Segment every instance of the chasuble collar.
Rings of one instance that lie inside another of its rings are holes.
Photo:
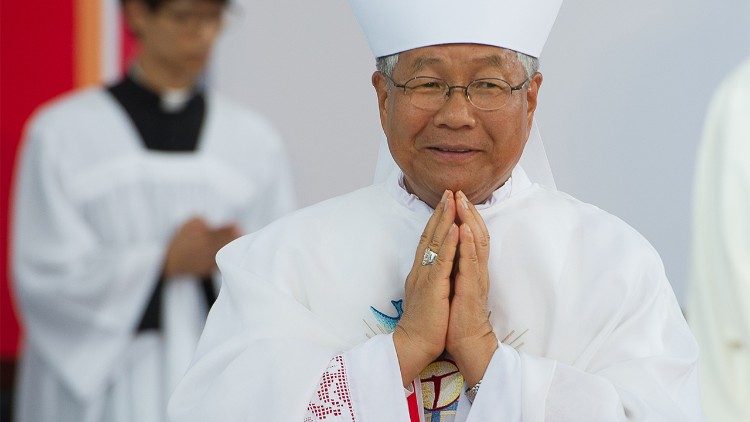
[[[477,210],[481,213],[487,212],[495,208],[507,199],[514,196],[532,185],[527,175],[520,165],[516,165],[512,172],[511,177],[501,186],[484,202],[476,205]],[[388,192],[399,204],[413,212],[430,215],[433,211],[432,208],[415,195],[407,191],[405,185],[403,172],[398,169],[392,172],[385,182],[385,186]]]

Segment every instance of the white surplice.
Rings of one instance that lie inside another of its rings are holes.
[[[146,150],[128,114],[105,89],[91,89],[65,97],[40,111],[29,125],[18,170],[15,192],[13,260],[14,287],[26,333],[16,400],[17,421],[64,421],[153,422],[165,420],[167,397],[188,366],[205,321],[206,303],[196,278],[167,279],[163,299],[161,334],[151,331],[136,334],[136,329],[160,274],[167,246],[174,232],[190,217],[201,217],[214,226],[236,222],[246,232],[254,231],[291,209],[294,202],[290,174],[282,144],[275,131],[258,116],[229,101],[212,94],[206,95],[206,113],[196,152],[166,152]]]
[[[489,308],[496,335],[504,342],[494,355],[474,403],[470,405],[449,366],[445,361],[428,368],[437,379],[423,373],[417,387],[428,409],[453,408],[443,414],[443,421],[691,421],[702,420],[697,391],[697,347],[679,308],[657,253],[641,235],[617,218],[555,190],[531,183],[520,167],[515,169],[506,192],[501,188],[487,204],[478,207],[491,235]],[[402,188],[396,171],[388,180],[297,212],[226,246],[217,256],[224,284],[209,317],[192,365],[170,400],[169,411],[172,421],[409,421],[409,413],[390,331],[401,314],[404,281],[412,265],[418,241],[432,209]],[[434,395],[440,382],[441,397]]]
[[[717,92],[710,108],[697,162],[694,203],[692,279],[687,314],[701,349],[701,392],[707,417],[713,422],[750,421],[750,60],[748,60],[723,83]]]

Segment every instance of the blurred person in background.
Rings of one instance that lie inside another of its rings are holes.
[[[695,186],[693,240],[692,281],[690,288],[687,316],[700,347],[700,373],[702,401],[707,418],[713,422],[727,422],[750,421],[750,59],[746,62],[721,84],[711,103],[698,156]]]
[[[294,201],[287,159],[279,136],[263,118],[204,89],[201,80],[228,9],[228,0],[122,0],[122,8],[130,29],[140,43],[140,52],[125,78],[112,85],[75,92],[44,106],[28,123],[16,180],[13,222],[13,261],[15,289],[27,335],[21,362],[16,404],[17,421],[164,421],[167,396],[188,366],[207,314],[216,295],[213,279],[216,251],[239,235],[255,230],[292,209]]]

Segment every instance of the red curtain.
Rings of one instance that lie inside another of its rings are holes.
[[[21,140],[24,124],[35,109],[44,102],[74,87],[74,0],[27,0],[23,1],[2,1],[0,12],[0,197],[2,201],[0,205],[0,236],[2,240],[0,248],[0,357],[13,359],[17,353],[20,334],[10,288],[9,243],[9,223],[12,180],[16,155]]]

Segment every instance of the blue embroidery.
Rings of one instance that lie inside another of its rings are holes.
[[[382,312],[371,306],[370,308],[372,312],[377,320],[379,324],[389,332],[395,331],[396,326],[403,314],[403,299],[398,300],[391,300],[391,303],[397,312],[397,316],[393,317]]]

